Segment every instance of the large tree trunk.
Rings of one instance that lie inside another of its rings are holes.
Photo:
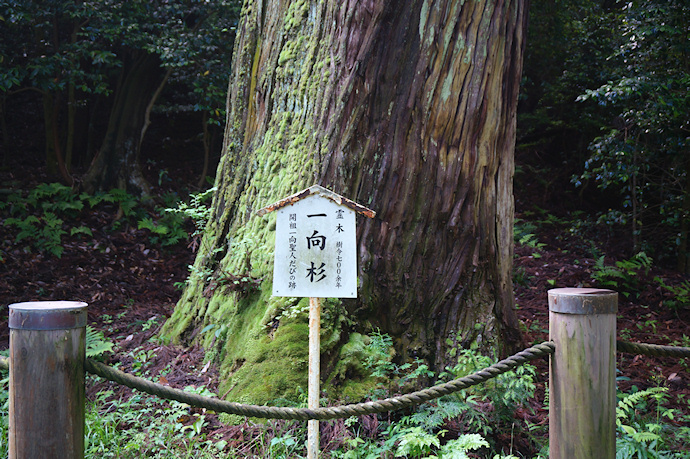
[[[90,192],[115,188],[121,188],[135,195],[149,195],[150,187],[143,176],[139,161],[141,132],[145,124],[147,107],[162,76],[160,61],[157,55],[141,53],[134,57],[130,63],[126,63],[124,77],[117,90],[106,133],[101,147],[82,180],[84,188]]]
[[[211,218],[186,290],[163,332],[174,340],[189,340],[209,325],[223,325],[221,333],[204,333],[203,343],[218,350],[229,395],[260,401],[294,392],[294,385],[306,382],[306,318],[291,313],[297,300],[270,297],[275,217],[257,217],[255,210],[317,182],[378,212],[375,220],[362,219],[358,224],[360,298],[331,304],[322,335],[323,372],[352,378],[356,363],[345,369],[342,362],[353,355],[359,336],[377,328],[393,337],[399,358],[422,357],[438,370],[448,361],[449,347],[477,342],[482,349],[504,352],[520,341],[513,305],[511,273],[513,204],[512,187],[515,118],[527,6],[523,0],[400,0],[290,1],[248,2],[236,41],[224,151],[218,171]],[[262,281],[261,291],[251,294],[237,279],[247,274]]]

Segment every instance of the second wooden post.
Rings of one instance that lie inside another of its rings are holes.
[[[615,369],[617,293],[609,290],[573,288],[552,289],[548,293],[550,317],[550,337],[557,349],[550,359],[549,394],[549,458],[554,459],[614,459],[616,453],[615,440],[615,408],[616,402]]]
[[[85,399],[84,367],[85,351],[86,303],[66,301],[46,301],[13,304],[9,306],[10,353],[9,408],[9,435],[8,442],[10,459],[82,459],[84,455],[84,421]]]

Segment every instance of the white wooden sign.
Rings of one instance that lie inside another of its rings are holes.
[[[316,185],[259,211],[260,216],[273,210],[277,212],[274,262],[273,295],[285,297],[345,298],[357,298],[357,288],[356,213],[360,213],[373,218],[373,212],[322,187]]]
[[[277,210],[275,256],[273,286],[273,296],[336,298],[357,298],[356,230],[355,211],[318,194],[314,194]]]

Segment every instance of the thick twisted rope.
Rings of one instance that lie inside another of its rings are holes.
[[[617,351],[621,352],[661,357],[690,357],[690,347],[678,347],[661,345],[657,345],[645,343],[633,343],[619,340],[617,343]]]
[[[90,359],[85,362],[85,369],[89,372],[131,388],[167,399],[171,399],[194,406],[220,412],[260,418],[303,420],[315,419],[324,420],[378,413],[400,409],[423,403],[486,381],[527,362],[553,353],[555,349],[553,342],[546,342],[531,347],[473,374],[409,394],[376,401],[327,408],[305,409],[274,407],[240,404],[202,396],[154,383],[144,379],[130,375],[121,371]]]
[[[260,418],[303,420],[313,419],[324,420],[378,413],[401,409],[426,402],[484,382],[527,362],[553,353],[555,349],[553,342],[545,342],[529,348],[473,374],[409,394],[376,401],[327,408],[301,409],[240,404],[202,396],[155,383],[126,373],[91,359],[85,360],[85,369],[89,372],[125,386],[166,399],[174,400],[194,406],[220,412]],[[690,348],[617,341],[617,351],[645,355],[667,357],[690,357]],[[0,369],[9,369],[9,358],[0,356]]]

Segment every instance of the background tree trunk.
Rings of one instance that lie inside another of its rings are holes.
[[[526,15],[524,0],[462,2],[457,0],[315,1],[249,2],[238,30],[229,96],[229,114],[210,221],[185,292],[163,332],[174,340],[187,340],[217,325],[222,332],[202,336],[204,344],[218,349],[229,395],[260,401],[282,396],[306,379],[306,320],[289,312],[299,310],[306,302],[270,296],[275,217],[255,217],[257,209],[317,182],[378,212],[375,220],[358,221],[359,299],[331,303],[322,335],[322,371],[350,380],[358,364],[344,363],[357,347],[355,340],[377,328],[393,337],[398,358],[422,357],[438,370],[449,360],[449,347],[477,342],[482,349],[505,351],[520,341],[512,294],[513,157],[516,109]],[[260,292],[250,293],[243,282],[229,282],[249,275],[262,281]]]
[[[46,170],[49,175],[53,176],[57,176],[60,172],[58,157],[58,153],[59,143],[55,141],[59,136],[58,127],[56,124],[58,117],[56,113],[59,108],[55,103],[55,95],[45,92],[42,95],[44,119],[45,133],[46,142],[45,146],[46,154]]]
[[[90,192],[121,188],[135,195],[149,195],[149,185],[143,176],[139,162],[140,139],[145,121],[146,110],[152,95],[160,82],[162,72],[158,55],[142,53],[133,57],[129,67],[126,63],[124,78],[118,87],[107,130],[101,147],[83,178],[83,187]]]

